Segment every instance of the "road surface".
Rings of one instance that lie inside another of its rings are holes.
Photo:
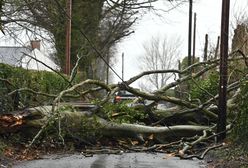
[[[95,155],[92,157],[86,157],[82,155],[78,154],[70,155],[57,155],[47,156],[42,159],[38,160],[18,162],[13,165],[13,168],[203,168],[206,166],[201,161],[195,160],[181,160],[178,158],[173,157],[169,157],[164,154],[138,153],[124,153],[121,155],[113,155],[103,154]]]

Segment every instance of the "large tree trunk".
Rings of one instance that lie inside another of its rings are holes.
[[[97,128],[99,133],[100,131],[103,136],[114,138],[113,137],[117,138],[121,137],[134,138],[143,141],[143,138],[153,135],[157,141],[163,142],[168,140],[172,140],[178,139],[182,137],[190,137],[196,135],[202,134],[203,130],[210,129],[206,126],[186,125],[181,125],[166,127],[168,126],[157,127],[147,126],[136,124],[130,124],[124,123],[120,124],[107,121],[104,119],[95,116],[91,116],[91,112],[87,111],[81,112],[74,112],[67,110],[59,113],[61,122],[61,127],[66,128],[73,128],[73,131],[79,132],[85,130],[82,130],[82,121],[85,121],[85,119],[96,122],[98,124]],[[50,112],[52,108],[51,106],[45,106],[43,107],[32,108],[25,111],[14,114],[6,114],[0,116],[0,133],[3,134],[8,132],[23,131],[27,131],[40,129],[50,121],[57,120],[58,117],[52,117]]]

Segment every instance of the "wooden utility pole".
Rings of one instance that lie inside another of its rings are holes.
[[[208,59],[208,34],[205,35],[205,39],[204,52],[204,61],[207,61]]]
[[[122,54],[122,79],[124,82],[124,51]]]
[[[191,55],[191,51],[192,37],[192,8],[193,10],[192,6],[193,0],[189,0],[189,21],[188,36],[188,66],[192,65],[191,64],[191,58],[192,60]],[[191,74],[191,69],[190,72]]]
[[[220,40],[220,36],[218,36],[217,41],[215,52],[215,58],[213,59],[217,59],[218,58],[219,46]]]
[[[221,37],[220,56],[220,74],[219,93],[218,118],[217,129],[217,133],[219,134],[217,137],[218,142],[219,142],[223,141],[226,137],[226,115],[227,105],[226,107],[227,101],[226,95],[227,87],[227,81],[228,65],[228,61],[227,63],[228,57],[228,46],[229,26],[229,18],[230,4],[230,0],[222,0],[222,9],[221,28]]]
[[[193,36],[193,57],[192,62],[194,65],[195,61],[195,57],[196,43],[196,13],[194,13],[194,23]]]
[[[178,62],[178,70],[181,71],[182,69],[181,65],[181,61],[179,59]],[[179,78],[183,77],[182,76],[181,73],[178,73]]]
[[[106,68],[106,83],[108,86],[109,82],[109,66],[106,66],[107,70]],[[109,65],[110,61],[109,52],[108,54],[107,52],[107,62]]]
[[[67,10],[65,11],[67,11],[66,28],[66,55],[65,72],[68,75],[70,75],[70,71],[71,67],[70,66],[71,62],[70,64],[71,56],[71,20],[72,4],[72,0],[67,0],[67,4],[66,6]]]

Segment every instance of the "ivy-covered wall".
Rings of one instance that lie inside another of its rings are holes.
[[[247,151],[248,149],[248,143],[247,145],[248,137],[248,80],[247,80],[243,82],[241,86],[241,95],[238,102],[239,102],[239,106],[238,113],[239,113],[235,126],[234,131],[234,135],[236,142],[243,144],[244,148],[245,147]]]

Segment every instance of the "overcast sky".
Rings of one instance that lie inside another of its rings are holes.
[[[139,58],[144,52],[142,45],[146,42],[153,36],[157,35],[170,37],[173,36],[178,36],[182,39],[181,58],[187,56],[188,36],[188,3],[187,3],[168,12],[161,13],[164,18],[161,18],[152,13],[147,14],[133,28],[136,32],[118,44],[117,51],[117,56],[116,54],[118,64],[114,67],[121,77],[121,53],[124,52],[125,56],[125,71],[124,76],[125,80],[141,72],[139,68]],[[222,0],[195,0],[195,3],[193,5],[193,12],[197,12],[197,20],[196,43],[196,56],[203,56],[203,51],[205,34],[208,34],[210,43],[216,44],[217,38],[220,33],[221,14],[221,10]],[[232,36],[233,31],[232,27],[235,22],[235,16],[238,11],[247,11],[248,1],[246,0],[231,0],[230,15],[230,21],[232,25],[230,29],[230,33]],[[167,9],[172,7],[169,3],[165,3],[165,0],[161,0],[155,7],[162,9]],[[119,81],[115,76],[115,82]],[[137,83],[134,85],[137,86]]]

